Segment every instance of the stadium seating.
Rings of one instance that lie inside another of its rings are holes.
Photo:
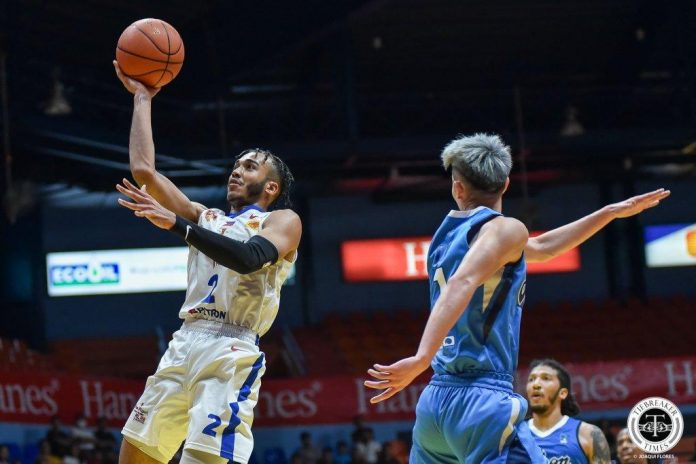
[[[156,336],[146,336],[142,337],[96,338],[63,340],[52,343],[51,350],[55,357],[56,363],[61,369],[73,372],[114,377],[133,378],[145,378],[153,372],[158,362],[158,341]]]
[[[590,362],[599,360],[598,352],[603,360],[686,355],[692,353],[693,326],[684,322],[691,320],[696,301],[693,297],[676,296],[659,298],[594,301],[543,303],[525,309],[523,313],[520,358],[521,366],[536,358],[552,356],[562,362]],[[304,355],[307,375],[319,376],[349,374],[361,374],[375,362],[388,363],[412,354],[416,348],[428,316],[428,311],[397,310],[372,312],[328,313],[320,325],[294,328],[292,333]],[[57,341],[51,344],[49,354],[42,354],[29,349],[23,341],[15,339],[0,339],[0,369],[28,369],[36,367],[87,374],[143,379],[153,372],[159,358],[158,340],[155,335],[142,337],[78,339]],[[261,348],[266,353],[267,377],[290,376],[290,371],[283,367],[283,343],[276,332],[272,331],[262,339]],[[648,326],[653,336],[648,347],[636,334],[643,333]]]
[[[51,356],[43,354],[33,350],[29,349],[24,341],[18,339],[0,338],[0,369],[24,370],[37,368],[44,369],[52,367],[54,362]]]
[[[589,362],[600,360],[687,355],[693,352],[691,341],[693,327],[683,322],[691,320],[696,303],[696,299],[680,296],[676,297],[596,301],[584,301],[576,303],[540,303],[523,311],[520,364],[525,364],[536,358],[552,356],[562,362]],[[357,312],[343,314],[329,313],[320,326],[295,329],[294,334],[306,356],[309,375],[361,374],[375,362],[388,363],[413,353],[417,346],[428,315],[427,311],[414,312],[401,310],[389,312],[383,311],[373,313]],[[641,344],[641,338],[635,335],[645,331],[648,326],[654,335],[649,346]]]

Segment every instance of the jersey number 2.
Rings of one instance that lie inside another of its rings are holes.
[[[210,436],[214,437],[217,435],[214,429],[221,425],[222,422],[220,417],[214,414],[210,414],[209,413],[208,418],[213,420],[213,422],[208,425],[203,429],[202,433]]]
[[[203,301],[203,303],[215,303],[215,297],[213,294],[217,286],[218,282],[218,276],[219,275],[215,274],[209,279],[208,284],[208,286],[212,286],[212,287],[208,295]]]

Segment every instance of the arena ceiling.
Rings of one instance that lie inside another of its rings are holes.
[[[437,172],[437,152],[448,139],[460,132],[491,131],[502,133],[518,154],[525,153],[531,169],[587,166],[587,156],[618,167],[626,156],[645,156],[649,159],[680,158],[680,150],[692,141],[696,110],[696,78],[694,74],[696,10],[693,1],[657,2],[646,0],[409,0],[266,2],[217,1],[49,0],[17,0],[0,5],[2,45],[6,57],[10,138],[14,177],[108,189],[127,171],[127,148],[131,100],[114,76],[111,62],[117,37],[128,24],[141,17],[160,17],[178,28],[186,45],[186,61],[181,75],[155,98],[154,125],[160,167],[183,184],[202,185],[223,177],[236,153],[248,146],[267,146],[288,159],[301,178],[321,176],[363,179]],[[68,115],[46,115],[57,81],[72,109]],[[573,137],[559,136],[571,116],[580,123],[581,133]]]

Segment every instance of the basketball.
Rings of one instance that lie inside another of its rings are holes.
[[[122,72],[127,76],[139,81],[149,87],[159,88],[171,82],[178,74],[182,67],[184,59],[184,44],[179,34],[174,27],[162,20],[150,18],[146,18],[134,22],[124,30],[119,39],[116,50],[116,59]]]

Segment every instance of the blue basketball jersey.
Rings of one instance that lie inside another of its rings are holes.
[[[512,375],[517,367],[522,306],[524,302],[526,282],[526,265],[523,256],[518,262],[508,264],[477,289],[465,311],[449,333],[433,360],[432,364],[435,374],[456,375],[474,372],[490,372]],[[480,228],[488,221],[503,214],[482,206],[469,211],[451,211],[437,230],[430,245],[428,256],[428,268],[430,288],[430,301],[432,309],[440,295],[442,288],[458,268]]]
[[[524,419],[527,411],[527,401],[512,389],[513,374],[517,364],[522,306],[524,302],[526,266],[522,256],[518,261],[504,266],[475,291],[470,303],[443,342],[432,363],[435,374],[421,395],[417,405],[410,462],[435,464],[456,462],[481,464],[526,463],[540,464],[547,462],[534,440]],[[502,214],[488,208],[480,207],[469,211],[451,211],[433,236],[428,255],[428,267],[431,303],[433,308],[450,277],[455,273],[483,225]]]
[[[579,429],[582,422],[576,419],[566,416],[564,416],[555,426],[550,429],[545,431],[541,431],[534,427],[532,419],[528,421],[529,427],[537,444],[540,446],[551,464],[588,464],[588,460],[579,442]]]

